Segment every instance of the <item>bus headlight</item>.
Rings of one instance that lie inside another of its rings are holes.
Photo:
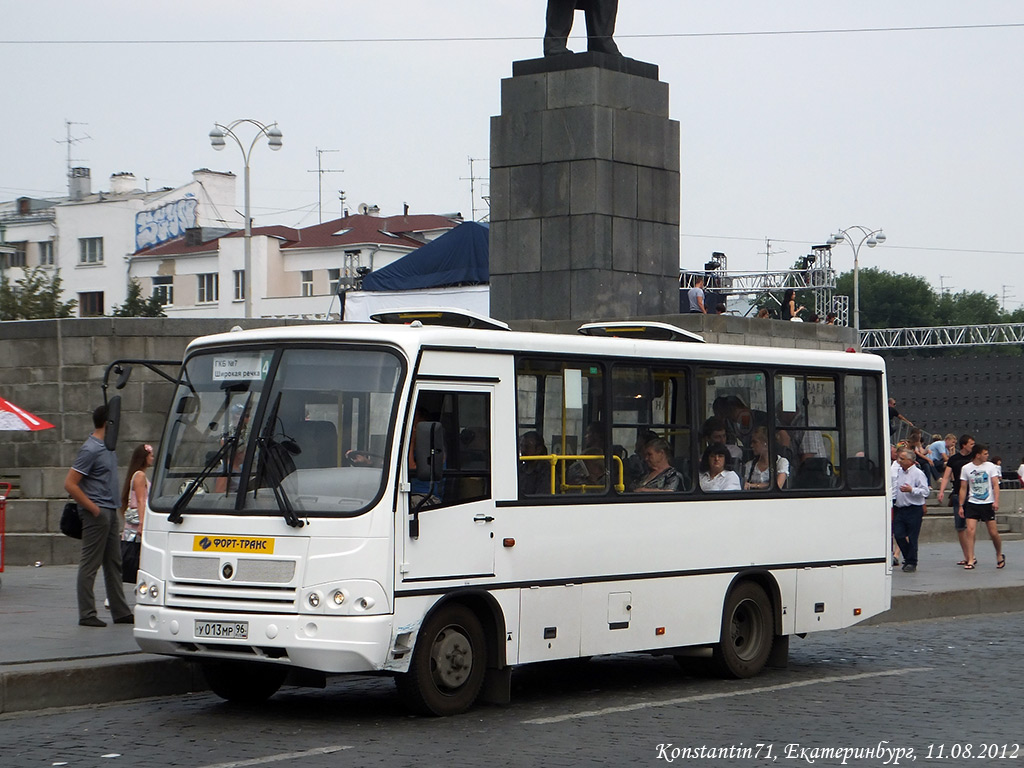
[[[163,585],[161,581],[150,576],[140,571],[136,587],[136,603],[140,604],[157,605],[162,603],[162,597]]]
[[[390,612],[390,605],[382,586],[378,582],[370,580],[346,580],[346,581],[322,584],[302,589],[298,603],[300,613],[312,613],[339,616],[362,615],[374,615]]]

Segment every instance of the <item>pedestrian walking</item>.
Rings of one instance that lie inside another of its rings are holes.
[[[893,537],[897,542],[904,558],[903,572],[914,573],[918,564],[918,541],[925,511],[924,503],[931,490],[924,472],[916,464],[916,454],[912,449],[904,448],[897,453],[897,466],[893,479]]]
[[[82,446],[65,480],[65,489],[76,503],[82,524],[82,548],[77,580],[77,596],[80,626],[103,627],[107,624],[97,616],[94,593],[94,585],[97,573],[102,566],[106,592],[114,622],[121,624],[134,624],[132,612],[125,598],[122,585],[119,518],[117,512],[118,503],[117,462],[116,454],[106,448],[104,441],[108,414],[107,406],[103,405],[93,411],[94,430]]]
[[[975,444],[971,462],[965,465],[961,471],[960,498],[966,522],[968,546],[966,569],[974,569],[976,562],[974,555],[974,536],[978,522],[985,522],[996,552],[996,569],[1002,569],[1005,565],[1006,560],[1002,550],[1002,543],[995,519],[995,514],[999,508],[999,473],[996,465],[989,461],[989,453],[988,446],[982,443]]]
[[[955,529],[963,554],[963,559],[956,564],[964,566],[974,563],[973,554],[969,557],[966,523],[960,499],[961,472],[964,466],[971,461],[975,442],[974,438],[969,434],[962,434],[957,442],[959,449],[956,453],[950,456],[941,480],[938,495],[938,502],[941,506],[947,486],[952,483],[950,494],[949,506],[953,508],[953,520]],[[973,553],[973,537],[970,549]]]

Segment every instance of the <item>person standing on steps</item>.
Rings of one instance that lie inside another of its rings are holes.
[[[114,622],[120,624],[134,624],[133,613],[123,593],[118,506],[117,459],[115,453],[107,449],[104,442],[108,412],[107,405],[96,407],[93,413],[94,430],[82,446],[65,480],[65,489],[78,506],[78,514],[82,521],[82,550],[77,579],[77,596],[80,626],[103,627],[107,624],[97,617],[94,593],[94,584],[97,573],[102,566],[106,592]]]

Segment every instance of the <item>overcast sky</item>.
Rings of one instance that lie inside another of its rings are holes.
[[[241,0],[89,0],[0,0],[0,48],[5,62],[3,140],[0,144],[0,199],[66,194],[65,120],[72,120],[74,164],[92,168],[93,191],[109,188],[109,174],[130,171],[151,188],[184,184],[197,167],[241,173],[241,154],[235,146],[214,153],[207,135],[213,123],[245,118],[279,123],[285,138],[280,153],[258,146],[252,159],[253,209],[257,224],[311,225],[317,222],[317,178],[323,180],[324,220],[338,215],[338,189],[346,190],[350,208],[366,201],[393,215],[407,202],[414,213],[471,212],[469,157],[478,158],[477,208],[485,210],[490,117],[499,112],[500,79],[511,76],[511,62],[540,55],[546,0],[390,0],[386,3]],[[728,253],[730,270],[782,269],[840,226],[883,227],[889,239],[883,247],[861,250],[860,264],[923,275],[938,289],[979,290],[1006,297],[1008,309],[1023,304],[1024,110],[1024,4],[1019,0],[781,0],[620,0],[617,38],[624,55],[659,65],[682,136],[681,264],[696,269],[714,250]],[[852,268],[853,249],[840,245],[833,258],[839,272]],[[582,14],[571,47],[584,48]],[[316,175],[318,147],[324,168],[345,172]]]

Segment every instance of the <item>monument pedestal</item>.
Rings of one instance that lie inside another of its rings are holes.
[[[503,320],[544,319],[598,320],[678,312],[680,173],[679,123],[670,119],[668,84],[659,81],[657,66],[597,52],[514,62],[513,77],[502,81],[501,115],[491,119],[490,315]]]

